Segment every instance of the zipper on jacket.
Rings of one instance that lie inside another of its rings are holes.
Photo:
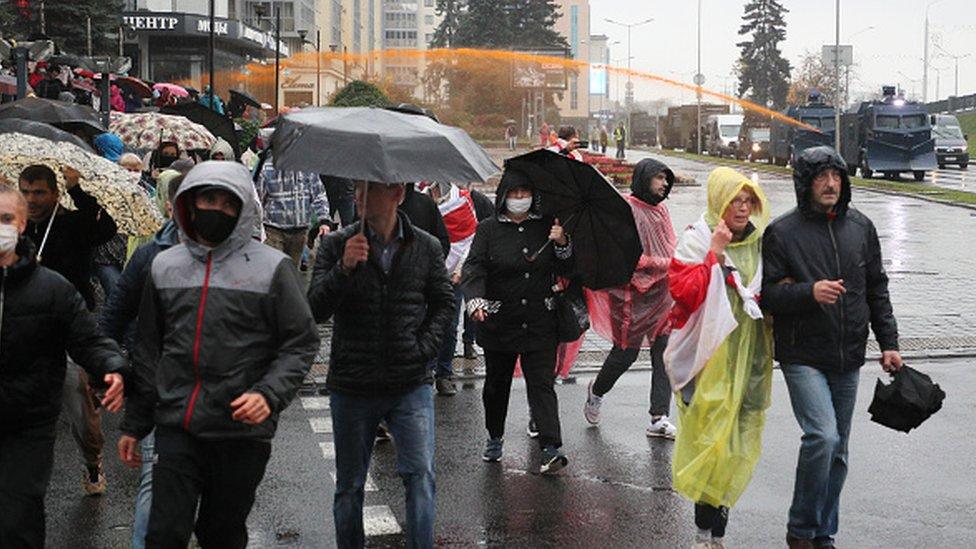
[[[212,263],[212,252],[208,252],[204,280],[201,293],[200,301],[198,306],[197,317],[192,359],[195,379],[195,384],[188,403],[183,422],[183,430],[189,430],[189,424],[202,384],[199,363],[202,330],[204,314],[210,278]]]
[[[844,358],[844,350],[846,337],[845,334],[845,319],[843,297],[843,292],[838,297],[838,305],[840,320],[840,361],[841,371],[845,371]],[[832,243],[836,265],[838,278],[842,278],[841,264],[838,246],[832,226],[835,219],[828,219],[827,228]]]

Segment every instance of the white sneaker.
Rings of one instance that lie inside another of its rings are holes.
[[[591,425],[598,425],[600,420],[600,409],[603,397],[595,395],[592,390],[594,382],[594,380],[591,380],[588,385],[587,392],[587,398],[583,409],[585,418]]]
[[[662,416],[656,421],[651,421],[646,429],[646,436],[651,437],[658,437],[673,440],[675,439],[677,429],[669,420],[668,416]]]

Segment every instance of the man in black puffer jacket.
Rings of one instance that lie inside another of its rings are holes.
[[[398,470],[407,488],[407,545],[411,547],[434,547],[434,426],[430,362],[436,355],[454,309],[454,297],[440,244],[433,236],[415,227],[397,207],[405,197],[403,185],[368,184],[360,182],[356,190],[357,207],[362,213],[365,199],[365,232],[361,231],[362,220],[327,236],[320,246],[308,295],[317,321],[323,322],[335,316],[327,385],[330,395],[335,444],[337,477],[333,510],[338,548],[361,547],[365,540],[362,519],[363,491],[376,427],[384,419],[396,443]]]
[[[839,495],[847,472],[847,446],[860,369],[864,363],[869,324],[883,353],[881,363],[886,372],[901,368],[897,327],[888,293],[888,279],[883,267],[878,235],[872,222],[863,214],[850,206],[851,188],[844,160],[830,147],[822,146],[802,151],[794,167],[794,181],[798,207],[771,223],[764,233],[762,307],[774,316],[775,357],[780,363],[789,390],[794,413],[803,432],[793,501],[789,514],[787,541],[791,547],[831,547],[838,528]]]
[[[123,385],[121,375],[125,362],[114,342],[97,334],[95,324],[82,297],[73,285],[59,274],[37,264],[33,242],[23,234],[27,220],[27,204],[23,196],[13,187],[0,186],[0,377],[0,547],[44,547],[44,497],[52,471],[57,419],[61,410],[66,366],[66,353],[94,379],[110,385],[102,404],[112,412],[121,408]]]

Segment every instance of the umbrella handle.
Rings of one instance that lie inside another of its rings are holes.
[[[42,262],[43,252],[47,242],[51,228],[52,228],[54,219],[58,211],[60,204],[56,202],[50,218],[48,223],[41,243],[36,256],[36,259],[39,264]]]
[[[366,225],[366,219],[365,215],[367,206],[368,198],[368,192],[370,183],[368,181],[364,183],[364,191],[362,201],[362,211],[360,216],[361,220],[361,224],[359,230],[359,234],[364,234]]]
[[[546,243],[535,252],[524,257],[530,263],[535,261],[541,253],[545,251],[547,247],[555,241],[551,240],[547,240]],[[564,227],[571,223],[576,216],[576,213],[567,218],[566,222],[562,224]]]

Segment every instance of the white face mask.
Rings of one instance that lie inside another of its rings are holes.
[[[533,200],[531,196],[526,198],[506,198],[505,202],[507,211],[512,214],[519,216],[526,214],[530,210]]]
[[[0,253],[6,254],[14,250],[19,238],[19,233],[16,226],[8,224],[0,224]]]

